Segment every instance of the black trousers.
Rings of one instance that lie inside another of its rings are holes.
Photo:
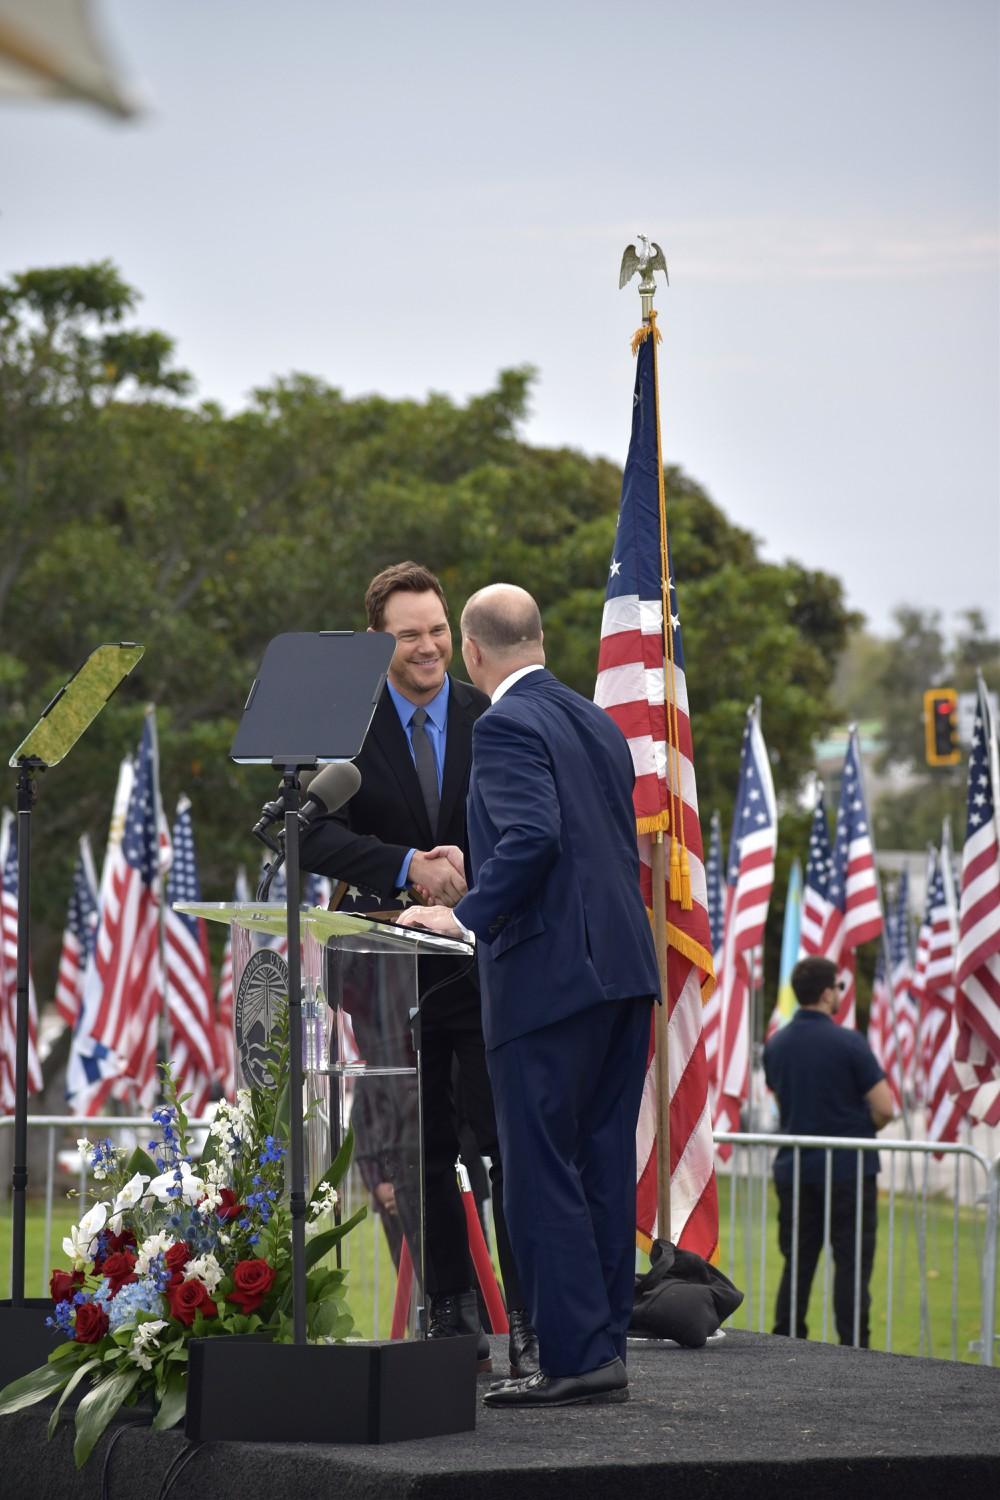
[[[458,1116],[470,1124],[480,1154],[490,1160],[490,1177],[497,1252],[508,1309],[525,1307],[503,1209],[503,1177],[492,1096],[476,997],[476,1007],[452,1007],[436,1010],[432,999],[423,1013],[421,1062],[424,1123],[424,1156],[427,1289],[432,1296],[460,1292],[475,1285],[475,1275],[469,1254],[465,1214],[455,1176],[455,1162],[460,1153]]]
[[[832,1182],[830,1234],[834,1264],[833,1297],[835,1324],[841,1344],[854,1344],[856,1253],[856,1179]],[[823,1245],[824,1207],[824,1183],[800,1183],[796,1315],[796,1336],[807,1338],[806,1311],[815,1270]],[[877,1219],[877,1178],[873,1175],[863,1178],[861,1214],[859,1346],[869,1347],[870,1281],[875,1252]],[[789,1335],[791,1323],[793,1223],[793,1184],[776,1183],[779,1205],[779,1246],[785,1262],[776,1302],[774,1334]]]

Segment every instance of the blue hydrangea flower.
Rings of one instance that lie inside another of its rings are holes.
[[[160,1316],[164,1316],[164,1300],[155,1278],[148,1276],[124,1286],[106,1305],[110,1327],[112,1332],[125,1323],[133,1321],[137,1311],[142,1310]]]

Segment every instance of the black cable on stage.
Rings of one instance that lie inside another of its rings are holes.
[[[158,1494],[158,1500],[166,1500],[175,1482],[186,1466],[201,1450],[205,1446],[203,1442],[191,1443],[175,1455],[164,1476]]]
[[[101,1500],[110,1500],[110,1461],[112,1452],[116,1444],[123,1434],[131,1428],[140,1425],[145,1425],[144,1415],[131,1416],[127,1414],[122,1414],[125,1418],[112,1436],[105,1451],[102,1468],[101,1489]]]

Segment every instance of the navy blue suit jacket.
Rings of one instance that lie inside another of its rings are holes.
[[[634,773],[627,741],[607,714],[542,669],[520,679],[476,721],[473,731],[473,761],[467,809],[471,888],[454,910],[457,918],[477,934],[485,1043],[490,1048],[606,1001],[659,995],[658,973],[649,922],[641,895],[632,793]]]

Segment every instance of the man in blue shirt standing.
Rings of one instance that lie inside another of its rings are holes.
[[[871,1138],[894,1117],[892,1094],[883,1072],[866,1040],[857,1032],[833,1022],[840,1000],[836,965],[828,959],[808,956],[797,963],[790,980],[800,1008],[789,1023],[773,1036],[764,1049],[765,1076],[778,1101],[782,1134]],[[832,1152],[830,1234],[835,1269],[833,1295],[836,1326],[841,1344],[854,1344],[856,1259],[857,1153],[845,1150]],[[823,1246],[826,1151],[801,1150],[799,1182],[796,1315],[796,1336],[807,1338],[806,1312],[814,1271]],[[778,1150],[773,1173],[779,1201],[779,1244],[785,1263],[776,1303],[774,1334],[789,1334],[791,1321],[794,1194],[794,1151],[787,1147]],[[862,1153],[859,1346],[869,1346],[870,1281],[876,1240],[878,1153]]]

